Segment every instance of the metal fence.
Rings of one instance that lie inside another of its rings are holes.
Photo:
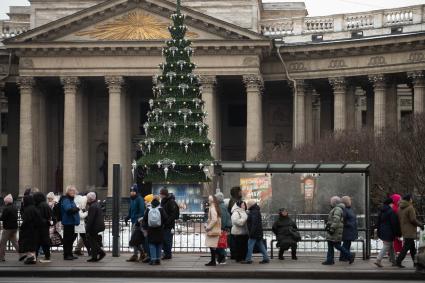
[[[206,219],[205,214],[182,214],[181,218],[176,221],[176,225],[174,233],[173,248],[174,252],[183,253],[202,253],[210,251],[205,245],[206,232],[204,226]],[[325,253],[327,249],[325,225],[328,215],[326,214],[299,214],[290,216],[297,223],[302,239],[298,244],[298,252],[308,255],[312,255],[320,253]],[[359,233],[359,238],[352,243],[352,250],[365,258],[367,254],[366,235],[367,229],[360,227],[366,227],[364,216],[358,215]],[[264,215],[263,219],[264,237],[267,242],[268,248],[272,255],[276,252],[276,245],[275,236],[271,229],[277,215]],[[132,252],[129,246],[129,242],[131,234],[131,223],[128,227],[122,219],[120,222],[120,252]],[[112,250],[112,220],[108,215],[105,219],[105,231],[102,233],[104,248],[107,252]],[[371,250],[371,255],[377,253],[382,246],[382,241],[373,239],[370,244]],[[371,217],[372,228],[376,219],[376,215]],[[53,247],[52,249],[57,251],[63,249],[60,247]],[[368,229],[369,233],[373,233],[373,229]],[[10,244],[8,249],[13,249]]]

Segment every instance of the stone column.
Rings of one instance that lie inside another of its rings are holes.
[[[296,80],[297,87],[296,88],[296,92],[294,96],[294,113],[293,134],[293,147],[299,147],[305,143],[305,92],[309,87],[305,80]]]
[[[387,128],[397,130],[398,128],[398,102],[397,83],[395,82],[388,82],[386,85],[386,89],[385,93],[386,99],[386,126]]]
[[[263,150],[263,125],[262,102],[262,96],[263,80],[261,76],[252,74],[254,75],[243,75],[243,81],[246,87],[247,101],[247,120],[246,143],[246,161],[254,160]]]
[[[422,71],[413,71],[415,72],[410,72],[408,73],[408,77],[412,79],[413,85],[413,90],[414,94],[413,101],[413,107],[414,113],[420,114],[419,113],[424,113],[425,103],[425,85],[424,72]]]
[[[317,92],[313,90],[313,96],[312,94],[313,100],[313,104],[312,108],[313,114],[313,141],[317,143],[320,139],[320,134],[321,130],[320,126],[321,122],[320,120],[321,106],[320,96]]]
[[[358,131],[362,130],[363,125],[363,121],[362,117],[363,107],[364,107],[363,102],[366,103],[366,92],[360,87],[356,87],[355,92],[355,116],[354,121],[355,119],[354,126],[355,124],[354,129]]]
[[[63,188],[65,192],[67,186],[74,185],[81,190],[79,182],[80,175],[79,174],[79,169],[81,165],[79,162],[79,136],[81,128],[79,126],[80,115],[79,102],[79,86],[80,82],[78,77],[62,77],[61,81],[64,91],[64,134],[63,165]]]
[[[346,129],[351,131],[356,129],[355,121],[356,117],[356,96],[355,94],[356,90],[356,86],[352,85],[348,85],[346,91]]]
[[[123,111],[123,101],[122,97],[123,91],[124,81],[123,77],[119,76],[112,76],[104,78],[107,85],[109,92],[109,114],[108,137],[108,197],[112,197],[113,176],[112,171],[113,164],[121,164],[122,169],[123,167],[128,165],[122,163],[125,161],[123,150],[123,138],[124,132],[122,128]]]
[[[305,107],[305,142],[308,143],[312,143],[314,139],[313,136],[313,89],[310,85],[306,85],[305,90],[305,104],[304,109]]]
[[[202,98],[204,102],[204,110],[209,114],[205,117],[204,122],[208,125],[209,129],[208,134],[208,138],[216,144],[211,151],[212,156],[217,160],[220,160],[221,156],[221,145],[220,141],[221,139],[219,133],[220,126],[218,122],[218,102],[216,88],[217,81],[215,76],[201,76],[201,81],[203,89],[202,92]]]
[[[385,78],[383,74],[373,75],[369,76],[369,81],[372,83],[374,91],[374,130],[376,135],[379,135],[386,126],[386,107],[385,86],[386,86],[385,82]]]
[[[32,119],[34,109],[33,108],[33,94],[35,83],[34,77],[19,77],[18,83],[20,90],[20,127],[19,150],[19,195],[22,196],[26,188],[33,186],[33,163],[34,159],[33,142],[33,130]]]
[[[347,117],[346,108],[346,83],[345,78],[341,77],[334,78],[329,78],[329,83],[333,89],[334,97],[334,131],[342,131],[346,130],[346,115]]]

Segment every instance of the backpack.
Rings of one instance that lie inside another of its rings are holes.
[[[154,208],[152,208],[149,210],[148,217],[148,225],[150,228],[154,228],[161,227],[162,225],[161,217],[161,213],[158,207]]]
[[[60,222],[62,219],[61,207],[62,203],[62,196],[57,203],[54,206],[52,210],[53,214],[54,221],[56,222]]]

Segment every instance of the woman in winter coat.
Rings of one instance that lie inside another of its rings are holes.
[[[234,246],[234,250],[232,254],[237,263],[245,259],[247,251],[248,238],[247,221],[248,216],[246,212],[246,203],[240,200],[234,204],[234,205],[231,211],[232,215],[231,216],[231,220],[232,224],[231,233]]]
[[[75,255],[83,256],[84,254],[82,250],[82,249],[85,245],[86,248],[88,253],[90,254],[90,245],[89,245],[86,233],[85,224],[85,220],[88,215],[87,206],[87,196],[77,195],[74,200],[76,205],[79,209],[80,223],[78,226],[75,226],[75,233],[79,235],[79,238],[76,246],[74,252]]]
[[[326,225],[326,229],[327,233],[326,238],[328,246],[327,259],[321,264],[326,265],[334,265],[334,249],[339,250],[342,254],[344,258],[349,258],[349,263],[352,264],[355,258],[355,253],[350,253],[350,251],[345,248],[341,246],[341,243],[344,225],[344,216],[343,218],[345,206],[341,201],[341,199],[337,196],[331,197],[330,203],[332,208],[328,216],[328,220]]]
[[[160,265],[161,253],[163,241],[164,233],[164,226],[167,220],[167,215],[164,209],[160,207],[160,202],[158,198],[154,198],[151,203],[151,207],[145,210],[145,213],[142,222],[142,227],[147,230],[148,244],[149,242],[150,265]]]
[[[393,243],[394,239],[395,239],[401,235],[399,219],[397,215],[392,208],[393,202],[392,198],[387,198],[384,202],[378,217],[377,230],[378,234],[378,238],[383,241],[383,247],[380,251],[377,257],[375,264],[379,267],[383,267],[382,260],[388,252],[390,256],[390,261],[394,265],[396,264],[395,251],[394,253]]]
[[[279,247],[279,259],[281,260],[285,259],[283,255],[285,250],[291,249],[291,255],[293,260],[297,260],[296,252],[297,246],[297,240],[294,235],[294,232],[297,232],[298,229],[296,223],[290,218],[286,209],[283,208],[279,210],[279,217],[273,225],[271,230],[275,233]]]
[[[20,252],[24,254],[20,259],[21,261],[25,259],[24,264],[36,264],[36,251],[38,247],[39,241],[40,230],[39,230],[42,225],[42,219],[38,209],[34,206],[34,200],[32,195],[26,195],[23,199],[22,207],[25,212],[22,216],[22,223],[20,228],[19,237],[20,235],[19,242]]]
[[[106,255],[102,248],[102,236],[98,234],[105,230],[104,216],[103,211],[100,204],[97,200],[96,193],[91,192],[87,194],[86,200],[89,207],[86,219],[85,229],[87,240],[89,241],[91,249],[91,258],[86,261],[89,262],[97,262],[103,259]]]
[[[219,238],[221,234],[221,212],[217,198],[214,196],[209,196],[209,204],[208,217],[205,229],[207,233],[205,243],[206,246],[210,248],[211,258],[210,262],[204,265],[209,266],[216,266],[216,251],[218,244]]]
[[[389,198],[391,198],[393,202],[392,204],[392,208],[396,215],[397,213],[398,215],[399,208],[399,204],[401,200],[401,195],[399,194],[394,194]],[[396,237],[393,242],[394,250],[394,251],[396,254],[400,252],[401,252],[402,248],[403,248],[403,244],[402,240],[398,237]]]
[[[38,192],[33,195],[35,205],[39,212],[41,217],[41,224],[38,230],[39,231],[38,242],[39,240],[36,255],[38,258],[38,251],[42,248],[44,255],[44,260],[38,260],[42,263],[46,262],[50,262],[50,227],[52,223],[52,211],[48,204],[47,205],[46,199],[43,193]]]
[[[66,194],[62,197],[60,201],[61,205],[61,217],[63,228],[63,252],[64,260],[74,260],[78,257],[74,257],[72,253],[73,243],[76,240],[75,227],[80,224],[79,209],[76,205],[74,201],[77,191],[74,186],[68,186],[66,190]]]
[[[341,198],[342,201],[345,206],[344,213],[344,224],[342,238],[343,244],[342,246],[350,252],[352,240],[353,241],[355,241],[358,237],[357,221],[357,217],[352,208],[352,202],[350,197],[349,196],[345,196]],[[339,260],[342,261],[349,261],[349,258],[344,258],[342,253],[340,256]]]

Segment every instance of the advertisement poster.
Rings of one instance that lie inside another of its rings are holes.
[[[240,178],[240,186],[242,190],[243,197],[245,200],[250,199],[255,199],[259,205],[263,208],[267,207],[271,203],[272,193],[271,177],[269,174],[265,175],[260,173],[259,176],[255,176],[246,178]]]
[[[202,192],[202,186],[198,184],[175,184],[177,185],[169,184],[165,185],[155,184],[152,189],[153,195],[159,195],[160,189],[164,187],[168,189],[169,193],[172,193],[175,197],[176,201],[180,208],[180,213],[202,213],[203,211],[202,205],[203,201]]]

